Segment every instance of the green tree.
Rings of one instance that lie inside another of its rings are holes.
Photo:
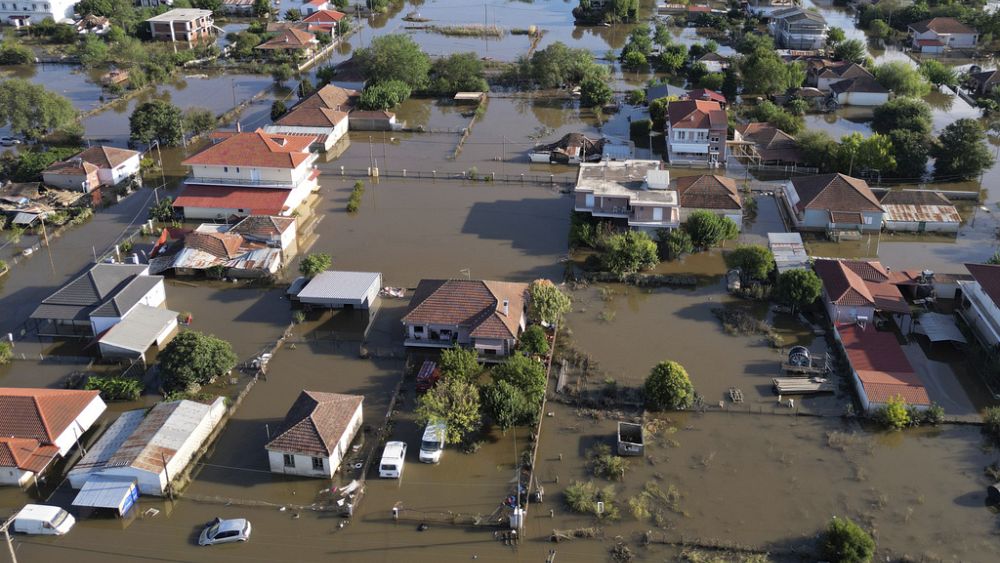
[[[805,68],[801,63],[797,62],[789,64],[779,57],[773,49],[759,48],[743,58],[739,65],[739,69],[743,79],[744,92],[760,94],[766,94],[783,93],[792,88],[800,87],[805,79]]]
[[[130,117],[130,138],[134,141],[149,144],[155,140],[164,145],[175,145],[180,144],[183,135],[181,110],[168,102],[160,100],[155,100],[138,105]]]
[[[935,159],[934,175],[939,178],[956,179],[971,179],[992,166],[994,159],[985,142],[985,133],[981,124],[975,119],[962,118],[946,126],[932,147],[930,153]]]
[[[544,329],[539,325],[532,325],[523,332],[520,338],[519,347],[527,356],[544,355],[548,354],[550,348],[547,336]]]
[[[924,135],[931,133],[932,120],[930,106],[925,102],[917,98],[903,97],[897,97],[880,106],[875,107],[873,113],[872,130],[877,133],[886,134],[893,130],[903,129]]]
[[[8,364],[12,360],[13,356],[13,347],[11,343],[3,340],[0,344],[0,366]]]
[[[683,45],[667,45],[662,51],[656,61],[657,66],[665,73],[672,74],[680,70],[686,64],[686,54]]]
[[[1000,447],[1000,406],[991,406],[983,410],[983,425],[980,430],[986,437],[994,448]]]
[[[253,7],[253,12],[254,16],[259,18],[268,17],[272,14],[273,9],[270,0],[254,0]]]
[[[871,561],[874,555],[875,543],[871,536],[860,527],[849,519],[834,517],[830,522],[822,538],[822,555],[825,560],[834,563],[867,563]]]
[[[867,52],[864,43],[856,39],[839,42],[834,48],[833,55],[836,60],[846,61],[858,64],[862,64],[865,60],[867,56]]]
[[[774,258],[772,253],[767,247],[760,245],[739,245],[733,250],[725,254],[724,259],[728,268],[739,268],[741,281],[744,287],[756,280],[766,281],[774,267]]]
[[[703,76],[698,80],[697,84],[700,88],[704,88],[709,90],[718,91],[721,87],[724,81],[724,76],[720,73],[711,73]]]
[[[635,71],[635,70],[644,69],[648,66],[647,56],[640,52],[636,51],[629,51],[623,54],[621,63],[623,68]]]
[[[807,165],[819,168],[822,171],[830,171],[836,168],[831,157],[836,152],[837,144],[826,132],[822,131],[811,130],[803,132],[796,137],[797,144],[803,156],[803,159]]]
[[[419,90],[426,86],[431,65],[429,58],[409,35],[401,34],[382,35],[372,40],[369,47],[358,50],[354,56],[365,78],[372,82],[380,82],[396,80],[406,83],[411,89]]]
[[[229,343],[212,335],[208,335],[195,331],[183,331],[170,341],[158,357],[158,364],[164,390],[170,392],[187,390],[193,386],[207,384],[214,378],[230,371],[236,364],[237,358]]]
[[[294,74],[294,70],[287,64],[282,64],[273,68],[271,75],[273,80],[276,85],[280,86],[290,79],[291,79]]]
[[[479,389],[473,384],[459,379],[447,379],[440,382],[419,398],[415,412],[418,424],[423,425],[444,422],[447,427],[447,441],[453,443],[461,442],[464,437],[479,428],[481,422]]]
[[[728,100],[735,101],[741,85],[741,79],[734,65],[723,71],[723,81],[720,87],[720,92]]]
[[[889,398],[884,405],[879,408],[876,413],[876,420],[883,426],[888,429],[895,430],[899,430],[909,426],[912,422],[906,401],[900,396],[896,395]]]
[[[469,382],[474,382],[482,369],[479,363],[476,350],[469,348],[464,348],[455,343],[454,347],[442,351],[438,364],[443,378],[448,379],[456,379]]]
[[[828,30],[827,37],[827,45],[836,45],[836,44],[844,41],[846,37],[844,30],[838,27],[832,27]]]
[[[530,423],[535,414],[531,404],[522,391],[507,381],[497,380],[490,383],[483,388],[482,395],[483,410],[496,427],[505,432],[515,425]]]
[[[173,220],[174,216],[173,201],[170,197],[166,197],[161,199],[149,208],[149,218],[162,223],[167,223]]]
[[[316,88],[310,80],[306,77],[302,77],[299,83],[298,90],[298,94],[299,98],[305,98],[307,97],[316,91]]]
[[[543,88],[554,88],[569,85],[580,84],[583,79],[589,76],[604,76],[604,69],[595,62],[593,54],[588,49],[571,49],[561,42],[556,42],[542,49],[536,50],[529,59],[522,59],[520,65],[524,74]]]
[[[38,139],[55,130],[69,126],[77,115],[70,101],[61,95],[49,91],[44,87],[19,78],[11,78],[0,83],[0,127],[8,126],[13,133],[25,136],[29,139]]]
[[[9,37],[0,44],[0,66],[7,65],[26,65],[34,62],[34,54],[32,50],[14,39]]]
[[[795,115],[779,106],[768,100],[764,100],[749,110],[749,114],[755,121],[767,122],[787,133],[791,134],[795,134],[804,126],[804,121],[802,117]]]
[[[270,119],[275,122],[288,112],[286,104],[280,99],[274,101],[271,106],[270,115]]]
[[[436,60],[431,69],[429,90],[437,95],[450,96],[458,92],[488,92],[489,87],[484,77],[483,65],[481,59],[473,51],[465,53],[457,53]]]
[[[370,110],[386,110],[395,107],[410,97],[411,93],[410,87],[404,82],[396,80],[390,80],[371,85],[365,88],[360,97],[358,104],[361,109]]]
[[[646,379],[643,388],[643,394],[647,407],[653,410],[670,410],[685,409],[693,404],[695,396],[694,388],[686,371],[680,364],[674,361],[663,361],[656,365]]]
[[[628,230],[624,232],[611,234],[606,240],[602,246],[601,262],[606,270],[621,276],[652,268],[656,266],[659,262],[656,243],[643,231]]]
[[[930,82],[935,85],[957,86],[959,81],[958,76],[953,68],[933,59],[928,59],[920,64],[919,69],[920,73]]]
[[[888,39],[892,33],[891,27],[884,21],[880,19],[876,19],[870,23],[868,29],[871,36],[880,39]]]
[[[735,239],[739,232],[739,228],[731,219],[717,215],[707,210],[698,210],[690,214],[683,227],[690,237],[695,248],[704,250],[716,246],[726,240]]]
[[[312,278],[320,273],[329,269],[332,264],[332,257],[326,253],[311,253],[301,259],[299,266],[299,271],[305,278]]]
[[[302,14],[300,9],[296,8],[291,8],[285,12],[284,19],[288,21],[300,21],[302,18]]]
[[[581,105],[585,107],[600,107],[605,105],[613,99],[614,93],[609,84],[604,80],[595,76],[584,78],[580,85]]]
[[[108,63],[109,57],[109,46],[105,41],[96,35],[88,34],[83,37],[76,50],[81,63],[85,67],[92,68],[102,66]]]
[[[532,282],[529,289],[528,315],[532,322],[544,323],[554,325],[561,322],[564,315],[572,309],[572,302],[569,296],[547,279],[540,279]]]
[[[184,111],[183,116],[184,128],[186,132],[195,135],[206,133],[216,129],[218,122],[215,115],[211,110],[204,108],[192,107]]]
[[[887,136],[875,133],[866,138],[862,133],[856,132],[841,138],[841,143],[837,146],[836,157],[840,171],[846,171],[849,176],[859,171],[871,170],[890,171],[896,168],[896,163],[892,150],[892,143]]]
[[[777,278],[774,294],[777,300],[791,307],[794,312],[810,305],[818,299],[822,291],[822,282],[813,270],[796,268],[780,273]]]
[[[536,406],[540,403],[545,393],[547,380],[545,367],[541,363],[518,352],[510,356],[491,370],[491,374],[494,381],[506,381],[516,388],[522,391],[531,405]]]
[[[896,129],[889,132],[888,136],[892,145],[892,151],[896,164],[892,175],[896,177],[914,180],[921,180],[926,173],[929,150],[929,139],[927,135],[904,129]]]
[[[650,101],[648,106],[652,125],[655,129],[660,130],[664,129],[668,105],[673,99],[670,97],[662,97]]]
[[[657,240],[659,255],[661,260],[670,261],[675,260],[694,251],[694,246],[691,237],[685,229],[659,229],[657,232]]]
[[[877,66],[874,71],[875,78],[882,86],[899,96],[921,97],[927,95],[931,89],[930,84],[919,71],[902,61],[893,61]]]

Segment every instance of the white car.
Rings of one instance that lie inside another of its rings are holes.
[[[16,145],[21,144],[21,140],[13,137],[6,136],[4,137],[0,137],[0,145],[5,146],[12,146]]]
[[[245,519],[225,519],[216,518],[201,532],[198,543],[202,546],[236,542],[247,542],[251,534],[251,525],[249,521]]]

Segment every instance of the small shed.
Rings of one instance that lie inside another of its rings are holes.
[[[110,509],[120,516],[124,515],[137,503],[139,494],[135,479],[99,475],[93,477],[86,482],[72,502],[73,506],[94,509]]]
[[[319,274],[313,278],[298,292],[297,297],[300,302],[305,304],[328,308],[341,309],[372,309],[382,284],[381,273],[370,272],[327,271]]]
[[[486,96],[485,92],[457,92],[453,98],[456,103],[480,103]]]
[[[769,248],[774,256],[776,264],[779,274],[792,269],[809,269],[809,258],[804,246],[800,233],[768,233]]]
[[[178,325],[177,321],[178,313],[167,309],[140,304],[117,324],[107,331],[98,341],[101,356],[106,358],[113,357],[138,358],[144,361],[147,350],[153,345],[162,346],[176,333]]]
[[[917,232],[940,232],[953,233],[958,231],[961,223],[961,217],[956,207],[941,193],[927,190],[888,191],[881,199],[881,204],[885,212],[882,218],[887,231]]]

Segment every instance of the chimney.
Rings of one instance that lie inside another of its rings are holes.
[[[242,132],[241,124],[238,120],[236,126],[236,128],[237,132],[240,133]]]
[[[509,300],[504,298],[503,303],[503,312],[504,316],[509,316]]]

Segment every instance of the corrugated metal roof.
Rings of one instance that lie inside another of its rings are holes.
[[[800,233],[768,233],[769,246],[774,256],[779,273],[793,269],[806,269],[809,265],[809,257],[805,249]]]
[[[888,222],[923,222],[946,223],[961,223],[961,217],[955,206],[951,205],[912,205],[890,204],[882,203],[885,211],[884,220]]]
[[[119,509],[126,503],[126,499],[131,496],[136,485],[134,480],[97,475],[87,481],[73,501],[72,505],[85,507]]]
[[[363,300],[370,289],[380,283],[381,273],[371,272],[326,271],[319,274],[309,281],[297,296],[301,299],[338,299]]]
[[[140,304],[109,330],[100,338],[99,343],[122,349],[136,352],[141,355],[154,343],[158,335],[172,323],[176,322],[178,313],[170,310]]]
[[[108,460],[106,464],[107,468],[126,466],[155,473],[163,471],[164,461],[169,462],[180,448],[191,436],[200,423],[211,414],[214,406],[187,400],[160,403],[154,406],[136,430]]]
[[[125,441],[135,430],[146,416],[147,408],[123,412],[110,426],[96,443],[91,446],[87,453],[73,468],[68,475],[72,482],[77,478],[97,472],[104,468],[108,460],[115,454]]]

